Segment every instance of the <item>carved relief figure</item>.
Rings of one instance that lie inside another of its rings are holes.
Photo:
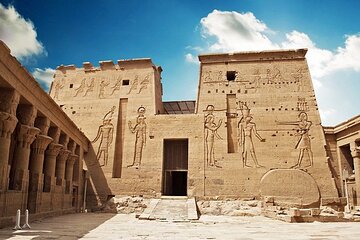
[[[100,163],[100,158],[102,158],[103,162],[100,166],[106,166],[108,161],[108,151],[113,139],[113,131],[114,127],[112,123],[111,124],[113,113],[114,115],[115,106],[113,106],[111,110],[107,113],[105,115],[103,118],[103,124],[99,126],[99,127],[96,138],[91,142],[94,143],[100,140],[100,143],[98,149],[97,155],[97,159]]]
[[[295,144],[295,149],[299,149],[300,150],[299,155],[297,161],[297,163],[293,166],[290,168],[300,168],[303,160],[304,154],[306,153],[310,161],[309,165],[305,166],[306,167],[311,167],[313,164],[313,154],[311,148],[311,144],[310,140],[309,133],[308,133],[313,122],[309,121],[308,122],[308,117],[306,113],[305,112],[301,112],[298,117],[300,121],[292,122],[281,122],[277,124],[286,125],[294,125],[298,127],[297,134],[295,135],[299,136],[299,139],[296,145]]]
[[[132,83],[130,88],[128,92],[129,95],[132,91],[133,90],[137,89],[138,84],[139,82],[138,75],[135,75],[135,77],[133,83]]]
[[[83,78],[83,79],[80,85],[77,89],[75,89],[76,92],[74,96],[75,97],[79,94],[83,92],[84,92],[84,90],[86,86],[86,78]]]
[[[147,88],[147,87],[150,82],[149,77],[150,79],[150,74],[147,74],[144,79],[145,80],[141,81],[140,86],[138,93],[138,94],[141,93],[142,90]]]
[[[277,81],[283,81],[283,78],[279,69],[278,68],[274,68],[275,73],[273,75],[270,69],[267,69],[266,77],[268,81],[267,80],[268,85],[269,83],[273,83]]]
[[[224,72],[220,71],[218,73],[218,79],[216,79],[220,82],[223,81],[223,73]]]
[[[258,163],[254,148],[252,136],[255,135],[261,142],[265,142],[265,138],[264,140],[259,134],[256,129],[256,124],[251,120],[253,119],[251,115],[250,114],[250,110],[246,104],[247,103],[239,102],[240,108],[242,115],[242,116],[238,124],[239,133],[239,137],[238,139],[240,147],[242,150],[241,158],[242,158],[244,168],[245,167],[252,167],[248,165],[247,166],[248,155],[250,154],[255,164],[255,168],[264,167]]]
[[[214,145],[215,137],[219,139],[222,139],[217,132],[217,129],[221,126],[222,122],[221,118],[216,125],[215,120],[215,118],[213,114],[214,109],[214,105],[208,105],[206,110],[208,113],[205,117],[204,128],[205,126],[205,133],[206,153],[206,161],[208,166],[212,166],[219,167],[215,158],[214,149]]]
[[[140,166],[142,158],[142,152],[144,147],[146,143],[146,126],[144,112],[145,114],[145,108],[141,106],[138,110],[138,114],[139,114],[136,121],[136,123],[133,127],[131,121],[128,122],[129,128],[132,133],[135,133],[136,138],[135,141],[135,145],[133,163],[127,167],[133,167],[137,168]]]
[[[115,91],[120,90],[121,86],[121,76],[119,76],[116,82],[112,88],[111,86],[112,90],[112,91],[110,95],[113,95]]]
[[[85,97],[89,92],[93,92],[94,88],[94,83],[95,85],[94,80],[94,78],[92,78],[90,85],[87,86],[87,89],[85,93],[84,94]]]
[[[59,91],[65,86],[59,81],[57,81],[54,87],[55,88],[54,99],[55,99],[59,100],[58,95],[59,95]]]
[[[105,87],[109,85],[109,83],[108,83],[104,80],[102,80],[100,84],[99,97],[100,98],[105,98]]]

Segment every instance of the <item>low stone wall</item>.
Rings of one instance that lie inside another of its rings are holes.
[[[239,216],[257,216],[261,214],[261,201],[255,200],[200,200],[196,203],[201,214],[216,215]]]

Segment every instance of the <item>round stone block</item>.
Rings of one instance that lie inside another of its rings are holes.
[[[299,207],[318,207],[320,202],[320,195],[319,190],[317,184],[314,179],[311,175],[301,170],[293,169],[275,169],[269,171],[265,173],[261,180],[260,185],[261,197],[272,197],[275,204],[280,205]]]

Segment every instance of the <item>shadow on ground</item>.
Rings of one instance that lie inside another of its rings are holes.
[[[9,226],[8,228],[0,229],[0,239],[67,239],[78,239],[82,237],[97,227],[102,224],[116,215],[112,213],[103,213],[99,214],[95,213],[81,213],[77,214],[70,214],[57,217],[53,218],[48,218],[36,221],[30,224],[32,229],[20,230],[13,230]]]

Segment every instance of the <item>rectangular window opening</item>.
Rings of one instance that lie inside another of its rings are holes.
[[[237,73],[236,71],[227,71],[227,75],[226,73],[227,79],[229,81],[235,81]]]
[[[122,85],[125,86],[129,85],[129,80],[122,80]]]

